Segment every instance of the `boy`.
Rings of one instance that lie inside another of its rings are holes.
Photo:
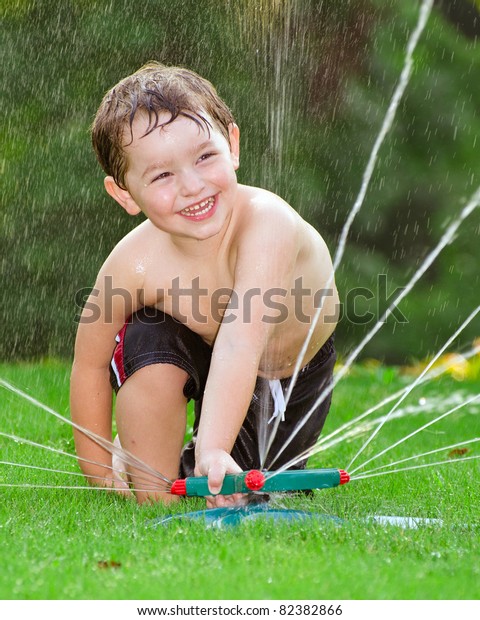
[[[321,236],[278,196],[261,189],[237,184],[236,171],[239,166],[239,132],[232,115],[211,84],[191,71],[151,62],[107,92],[93,123],[92,142],[105,174],[105,189],[130,216],[143,212],[147,219],[118,243],[102,267],[79,324],[71,382],[72,421],[111,441],[112,395],[110,381],[116,393],[116,423],[122,447],[170,479],[188,475],[207,475],[212,494],[208,506],[222,506],[237,499],[217,495],[225,474],[267,466],[279,452],[297,424],[331,380],[335,358],[332,335],[335,326],[336,290],[322,291],[333,271],[330,256]],[[83,472],[92,484],[112,486],[122,494],[128,489],[112,472],[112,455],[83,434],[75,430],[76,449]],[[274,464],[278,467],[315,443],[324,423],[331,399],[326,398]],[[127,465],[128,480],[139,502],[150,500],[172,501],[176,498],[162,492],[157,479]],[[302,368],[285,412],[281,402],[319,302],[324,307],[302,362]],[[194,438],[182,451],[188,399],[196,399]],[[269,452],[265,454],[269,436],[276,425],[278,430]],[[282,417],[279,423],[270,419],[279,413]]]

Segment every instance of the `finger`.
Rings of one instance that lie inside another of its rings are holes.
[[[124,497],[128,497],[133,496],[133,495],[132,491],[128,488],[118,487],[113,480],[110,484],[101,485],[103,486],[107,489],[107,493],[114,493],[120,495]]]
[[[227,504],[230,506],[243,506],[247,504],[247,494],[237,493],[232,495],[226,496],[224,496]]]
[[[127,483],[119,484],[116,482],[114,486],[115,491],[119,494],[126,497],[134,496],[134,495],[130,487]]]
[[[115,488],[114,491],[116,493],[122,496],[123,497],[129,498],[130,497],[134,497],[134,496],[133,492],[129,489],[129,490]]]
[[[209,486],[210,491],[219,497],[224,480],[226,474],[233,474],[242,473],[242,470],[230,455],[225,454],[224,458],[216,463],[212,464],[208,472]],[[215,502],[219,508],[229,504],[222,500]]]
[[[220,495],[218,495],[214,497],[215,505],[218,508],[223,508],[228,507],[228,503],[226,499],[226,496]]]
[[[228,505],[225,501],[225,496],[221,495],[217,495],[215,496],[209,496],[204,499],[206,499],[206,503],[207,509],[223,508],[224,507]]]
[[[209,490],[213,495],[217,495],[220,493],[221,489],[224,479],[226,471],[226,465],[221,462],[216,462],[211,465],[208,471],[208,484]]]
[[[227,508],[241,506],[245,504],[246,497],[242,494],[235,494],[233,495],[217,495],[210,498],[211,500],[210,507],[223,508]]]
[[[128,490],[130,489],[129,485],[125,479],[115,476],[114,474],[113,481],[113,485],[116,490]]]
[[[231,474],[243,473],[241,468],[230,455],[228,455],[228,459],[226,463],[226,473]]]

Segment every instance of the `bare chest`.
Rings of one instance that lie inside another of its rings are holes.
[[[234,282],[233,272],[228,265],[221,264],[202,266],[202,269],[182,269],[172,277],[163,281],[161,286],[151,286],[146,291],[144,305],[154,306],[172,316],[189,327],[193,331],[197,333],[210,344],[214,342],[223,318],[224,313],[229,301]]]

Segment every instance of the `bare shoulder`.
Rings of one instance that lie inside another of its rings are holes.
[[[261,242],[261,247],[268,251],[269,247],[274,246],[290,253],[303,251],[316,245],[324,245],[321,235],[309,224],[283,199],[270,191],[255,187],[241,186],[241,220],[239,224],[239,244],[251,242]]]
[[[154,228],[150,222],[146,220],[121,239],[113,249],[105,261],[98,276],[111,275],[126,281],[131,280],[138,284],[138,280],[143,281],[148,271],[148,266],[152,262],[154,249],[158,244],[159,231]]]
[[[256,286],[267,289],[273,286],[284,286],[287,281],[302,249],[302,220],[286,202],[276,195],[268,191],[254,187],[240,186],[240,198],[236,225],[235,242],[236,247],[235,280],[237,288]]]
[[[299,225],[302,219],[288,203],[279,196],[267,190],[261,188],[249,186],[240,186],[242,201],[246,208],[249,217],[242,220],[247,224],[258,225],[266,224],[264,225],[272,224],[271,218],[276,218],[278,221],[278,225],[287,226],[291,229]]]
[[[295,243],[304,223],[302,219],[287,202],[272,192],[260,188],[248,186],[241,186],[241,217],[239,225],[240,240],[245,240],[251,237],[276,240],[278,242],[283,242]]]

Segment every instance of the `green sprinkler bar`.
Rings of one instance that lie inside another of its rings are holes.
[[[272,472],[262,472],[258,470],[252,470],[238,474],[227,474],[219,494],[224,495],[231,495],[237,493],[249,493],[253,491],[270,492],[296,491],[316,489],[331,488],[347,483],[351,478],[345,470],[331,468],[327,469],[289,470],[280,473]],[[187,477],[173,482],[170,493],[175,495],[204,497],[212,494],[208,491],[208,477]]]

